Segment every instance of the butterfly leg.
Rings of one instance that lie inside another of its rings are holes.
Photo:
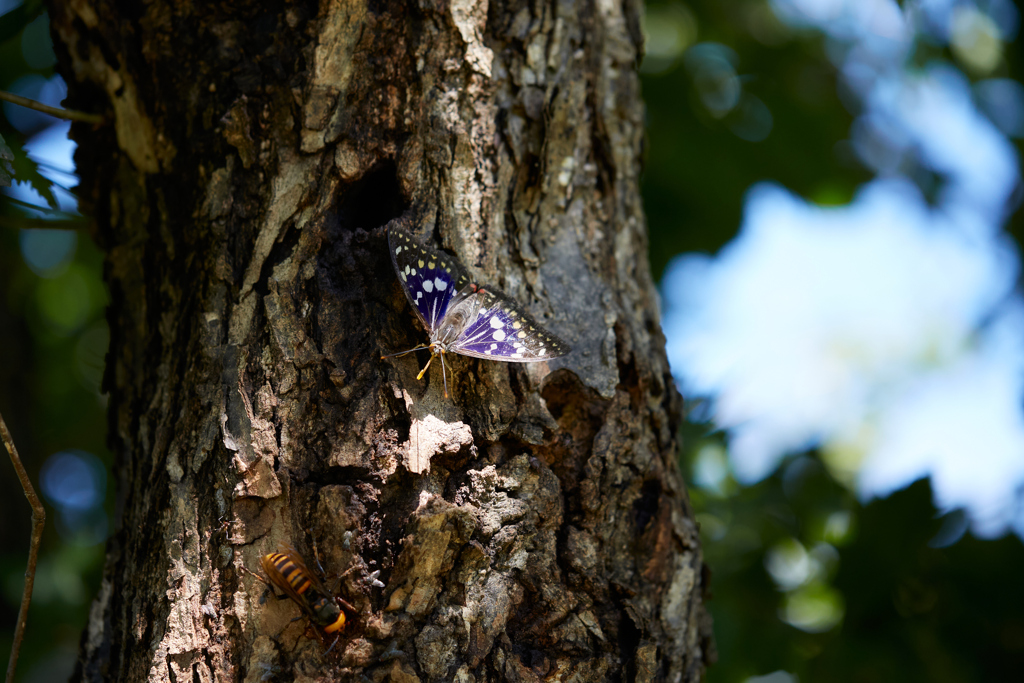
[[[446,399],[449,397],[447,381],[447,375],[446,368],[444,360],[444,350],[440,349],[440,356],[442,367],[442,373],[444,385],[444,396]]]
[[[431,356],[427,363],[424,367],[419,373],[416,378],[417,380],[421,380],[427,371],[435,355],[431,355]]]

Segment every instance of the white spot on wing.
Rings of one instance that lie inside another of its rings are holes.
[[[444,291],[447,289],[448,283],[444,280],[437,276],[434,281],[434,286],[440,291]]]
[[[504,341],[506,335],[504,331],[499,329],[494,332],[492,336],[494,340],[499,342]]]
[[[489,322],[491,327],[495,329],[500,329],[504,327],[503,323],[497,315],[491,317]],[[502,339],[505,338],[503,334]]]
[[[434,285],[432,281],[427,280],[422,283],[423,290],[430,294],[433,291]]]

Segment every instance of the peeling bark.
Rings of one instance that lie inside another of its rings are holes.
[[[52,0],[52,27],[71,107],[107,113],[111,124],[94,129],[75,123],[82,202],[95,217],[95,237],[107,253],[111,338],[106,379],[119,490],[117,527],[82,646],[76,680],[330,680],[348,676],[375,681],[699,680],[710,650],[697,531],[675,463],[680,402],[671,384],[650,273],[638,183],[643,130],[636,66],[640,45],[636,7],[630,3],[420,2],[153,2],[131,7],[103,0]],[[575,348],[571,355],[545,363],[518,365],[455,357],[451,400],[443,397],[439,367],[418,383],[416,354],[380,361],[381,354],[413,347],[425,339],[391,269],[384,228],[393,220],[457,255],[477,281],[501,287]],[[314,567],[314,549],[356,612],[336,647],[326,655],[291,601],[262,600],[264,585],[242,571],[288,543]]]

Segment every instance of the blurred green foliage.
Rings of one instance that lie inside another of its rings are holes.
[[[1024,545],[1015,535],[988,542],[963,533],[968,522],[960,512],[938,515],[926,480],[886,498],[864,504],[831,477],[815,453],[792,459],[770,478],[745,488],[729,476],[724,436],[703,420],[707,406],[688,400],[690,416],[682,431],[681,464],[702,529],[719,661],[707,671],[710,683],[739,683],[752,678],[776,683],[801,682],[1016,681],[1024,677]],[[844,106],[821,34],[781,26],[764,0],[648,1],[647,29],[649,53],[641,69],[648,114],[648,138],[643,189],[649,224],[652,266],[659,280],[669,259],[682,252],[715,253],[737,234],[745,192],[757,181],[773,180],[819,204],[844,204],[871,174],[857,163],[846,142],[855,116]],[[732,59],[746,92],[752,93],[771,112],[771,133],[756,142],[729,117],[715,118],[701,100],[701,83],[688,63],[694,47],[717,42]],[[1011,45],[997,75],[1020,79],[1017,43]],[[922,42],[914,62],[951,57]],[[1019,211],[1006,228],[1019,243],[1023,222]]]
[[[719,44],[734,52],[743,87],[765,103],[773,118],[769,136],[758,142],[750,142],[733,133],[732,118],[716,119],[701,105],[685,55],[652,73],[646,66],[642,77],[648,113],[648,139],[643,189],[651,236],[652,267],[657,280],[671,256],[690,251],[714,253],[734,235],[740,223],[743,194],[754,182],[771,179],[810,199],[833,203],[848,201],[856,187],[871,176],[846,155],[835,153],[835,147],[847,137],[853,118],[836,97],[836,76],[822,53],[820,39],[796,40],[774,17],[765,1],[763,2],[648,3],[648,22],[663,21],[663,7],[687,7],[694,23],[697,42]],[[757,22],[776,44],[767,45],[755,39],[747,27]]]
[[[106,448],[105,400],[99,391],[108,336],[104,315],[106,296],[101,277],[102,257],[85,231],[23,230],[19,226],[45,224],[41,217],[57,214],[64,224],[85,222],[63,213],[25,212],[25,204],[0,194],[0,410],[8,424],[21,457],[47,509],[47,520],[26,634],[19,661],[17,681],[65,681],[71,673],[92,598],[98,590],[103,558],[103,545],[61,526],[61,514],[44,498],[39,473],[48,458],[59,451],[82,450],[95,454],[109,467],[112,458]],[[22,591],[30,531],[30,510],[4,451],[0,462],[0,597],[0,662],[6,668]],[[0,89],[9,90],[17,79],[33,74],[48,79],[54,75],[52,52],[42,2],[30,0],[0,16]],[[24,143],[39,130],[18,131],[0,114],[0,134],[12,153],[13,183],[29,183],[51,207],[56,205],[51,185],[24,151]],[[22,254],[36,256],[33,268]],[[40,46],[51,54],[40,56]],[[109,499],[106,514],[113,513]]]
[[[106,302],[100,277],[102,257],[86,236],[79,240],[68,263],[46,278],[32,271],[22,259],[18,231],[0,227],[0,358],[0,405],[22,459],[41,496],[39,471],[48,457],[59,451],[74,449],[90,451],[110,466],[111,459],[105,445],[106,433],[105,401],[99,390],[107,337],[103,312]],[[58,511],[43,497],[47,512],[47,524],[40,555],[33,602],[19,664],[19,681],[64,680],[70,673],[91,598],[98,589],[103,556],[103,544],[86,544],[58,533]],[[0,476],[0,515],[5,521],[0,527],[0,657],[6,663],[21,595],[30,529],[30,510],[14,475]],[[1,467],[11,468],[5,452]]]
[[[28,0],[15,6],[0,16],[0,89],[10,91],[13,82],[27,75],[35,75],[48,78],[54,74],[55,59],[48,33],[48,25],[41,0]],[[46,200],[50,207],[56,207],[56,201],[49,181],[40,174],[35,162],[26,155],[23,149],[26,135],[12,127],[4,116],[0,116],[0,141],[6,137],[7,144],[0,143],[0,158],[4,158],[13,172],[13,180],[27,182]],[[9,206],[0,205],[0,224],[11,225],[12,213]],[[49,52],[50,59],[32,58],[39,51]],[[6,185],[2,179],[8,175],[0,168],[0,186]],[[0,1],[0,7],[11,4]]]
[[[106,431],[105,402],[99,390],[107,337],[103,312],[106,302],[100,277],[102,257],[84,234],[67,263],[45,278],[32,271],[21,256],[20,231],[0,227],[0,357],[5,359],[0,368],[0,406],[25,465],[41,496],[39,472],[48,457],[59,451],[77,449],[92,452],[109,465],[111,459],[105,445]],[[33,603],[19,665],[19,681],[67,679],[92,597],[97,590],[103,557],[103,544],[85,545],[57,532],[58,512],[44,499],[48,516],[38,569]],[[0,515],[6,521],[0,527],[0,657],[7,660],[22,589],[30,527],[30,510],[14,475],[0,476]],[[6,453],[2,467],[11,468]]]

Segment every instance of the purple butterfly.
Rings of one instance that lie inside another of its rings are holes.
[[[392,262],[417,315],[430,334],[430,342],[406,351],[381,357],[386,358],[405,354],[421,349],[429,349],[433,355],[416,378],[421,379],[435,356],[440,356],[446,397],[448,393],[444,354],[450,352],[473,357],[514,362],[544,361],[570,353],[569,345],[537,324],[513,299],[491,287],[482,287],[470,282],[463,267],[452,257],[432,248],[422,246],[405,230],[391,225],[388,230]]]

